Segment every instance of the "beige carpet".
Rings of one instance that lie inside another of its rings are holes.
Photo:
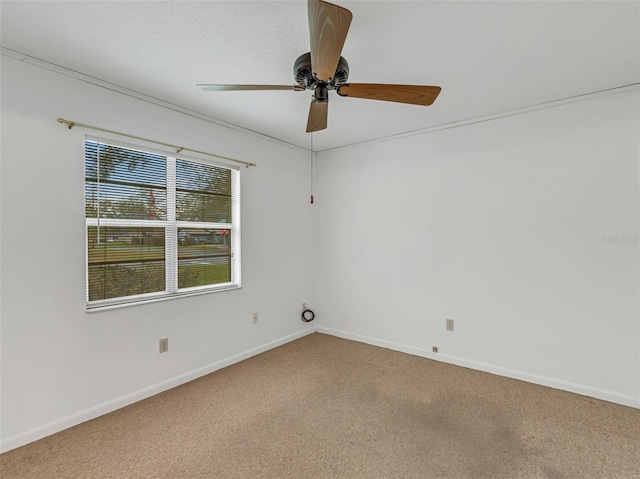
[[[640,410],[630,408],[320,334],[313,334],[159,395],[0,456],[1,479],[38,478],[470,478],[530,478],[623,479],[640,478]]]

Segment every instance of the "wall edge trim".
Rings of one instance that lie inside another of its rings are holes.
[[[4,453],[90,420],[109,413],[194,380],[221,369],[290,342],[315,332],[315,328],[306,328],[302,330],[279,338],[220,360],[173,377],[152,385],[85,409],[23,432],[14,435],[0,441],[0,453]]]
[[[40,68],[112,91],[146,102],[196,118],[236,131],[295,150],[308,152],[308,149],[278,138],[244,127],[174,103],[106,81],[72,69],[46,61],[6,47],[0,46],[0,56],[12,58],[30,65]]]
[[[640,90],[640,81],[632,84],[616,86],[611,88],[545,102],[513,109],[451,122],[399,133],[382,137],[376,138],[324,149],[315,153],[321,153],[351,148],[380,143],[429,134],[430,133],[481,123],[502,119],[534,112],[546,109],[559,107],[573,103],[586,101],[597,98]]]
[[[569,392],[634,408],[640,409],[640,397],[636,397],[565,381],[502,367],[487,363],[467,359],[441,353],[433,353],[424,349],[344,331],[323,327],[315,327],[317,332],[372,345],[425,358],[489,373],[538,385]]]

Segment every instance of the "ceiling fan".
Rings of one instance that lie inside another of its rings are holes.
[[[339,96],[379,100],[427,106],[434,102],[441,90],[439,86],[397,85],[393,84],[347,83],[349,68],[347,61],[341,56],[342,50],[352,18],[352,13],[345,8],[320,0],[308,0],[308,13],[311,51],[300,56],[295,62],[293,68],[296,84],[292,86],[280,85],[241,85],[219,84],[197,84],[202,90],[213,91],[266,90],[291,90],[295,91],[314,90],[309,113],[306,131],[311,132],[327,128],[328,104],[328,90],[335,90]]]

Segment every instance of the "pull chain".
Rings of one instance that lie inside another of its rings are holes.
[[[313,133],[310,133],[310,141],[311,145],[310,150],[310,192],[311,190],[310,203],[312,204],[314,203],[313,188],[313,172],[314,162],[313,141]]]

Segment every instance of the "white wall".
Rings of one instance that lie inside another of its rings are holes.
[[[635,91],[448,130],[321,153],[316,162],[315,205],[308,205],[309,154],[226,128],[2,56],[1,235],[1,448],[8,450],[155,393],[311,331],[298,317],[303,300],[314,308],[322,331],[640,407],[639,243],[633,242],[606,243],[602,237],[638,236],[640,93]],[[84,176],[82,142],[87,131],[66,129],[54,120],[60,117],[259,163],[258,168],[242,169],[243,289],[91,314],[85,314]],[[170,352],[160,355],[157,351],[160,337],[170,337]],[[445,332],[445,318],[456,319],[456,332]],[[250,324],[253,311],[261,313],[259,325]]]
[[[311,327],[299,320],[301,302],[313,303],[313,226],[308,186],[309,170],[308,153],[229,129],[2,56],[2,107],[1,260],[2,264],[1,347],[2,450],[7,450],[165,389],[311,331]],[[258,168],[241,169],[243,289],[89,314],[85,313],[84,177],[83,144],[84,134],[97,134],[86,130],[66,128],[55,121],[59,117],[254,162]],[[158,339],[169,337],[169,353],[158,354]],[[258,325],[251,324],[252,312],[261,314]]]
[[[639,217],[640,94],[637,90],[441,131],[320,153],[316,165],[316,290],[318,327],[337,335],[626,404],[640,408]],[[455,319],[455,332],[445,332],[445,318]],[[617,237],[618,243],[605,242],[602,237]],[[439,346],[439,354],[432,354],[432,346]]]

